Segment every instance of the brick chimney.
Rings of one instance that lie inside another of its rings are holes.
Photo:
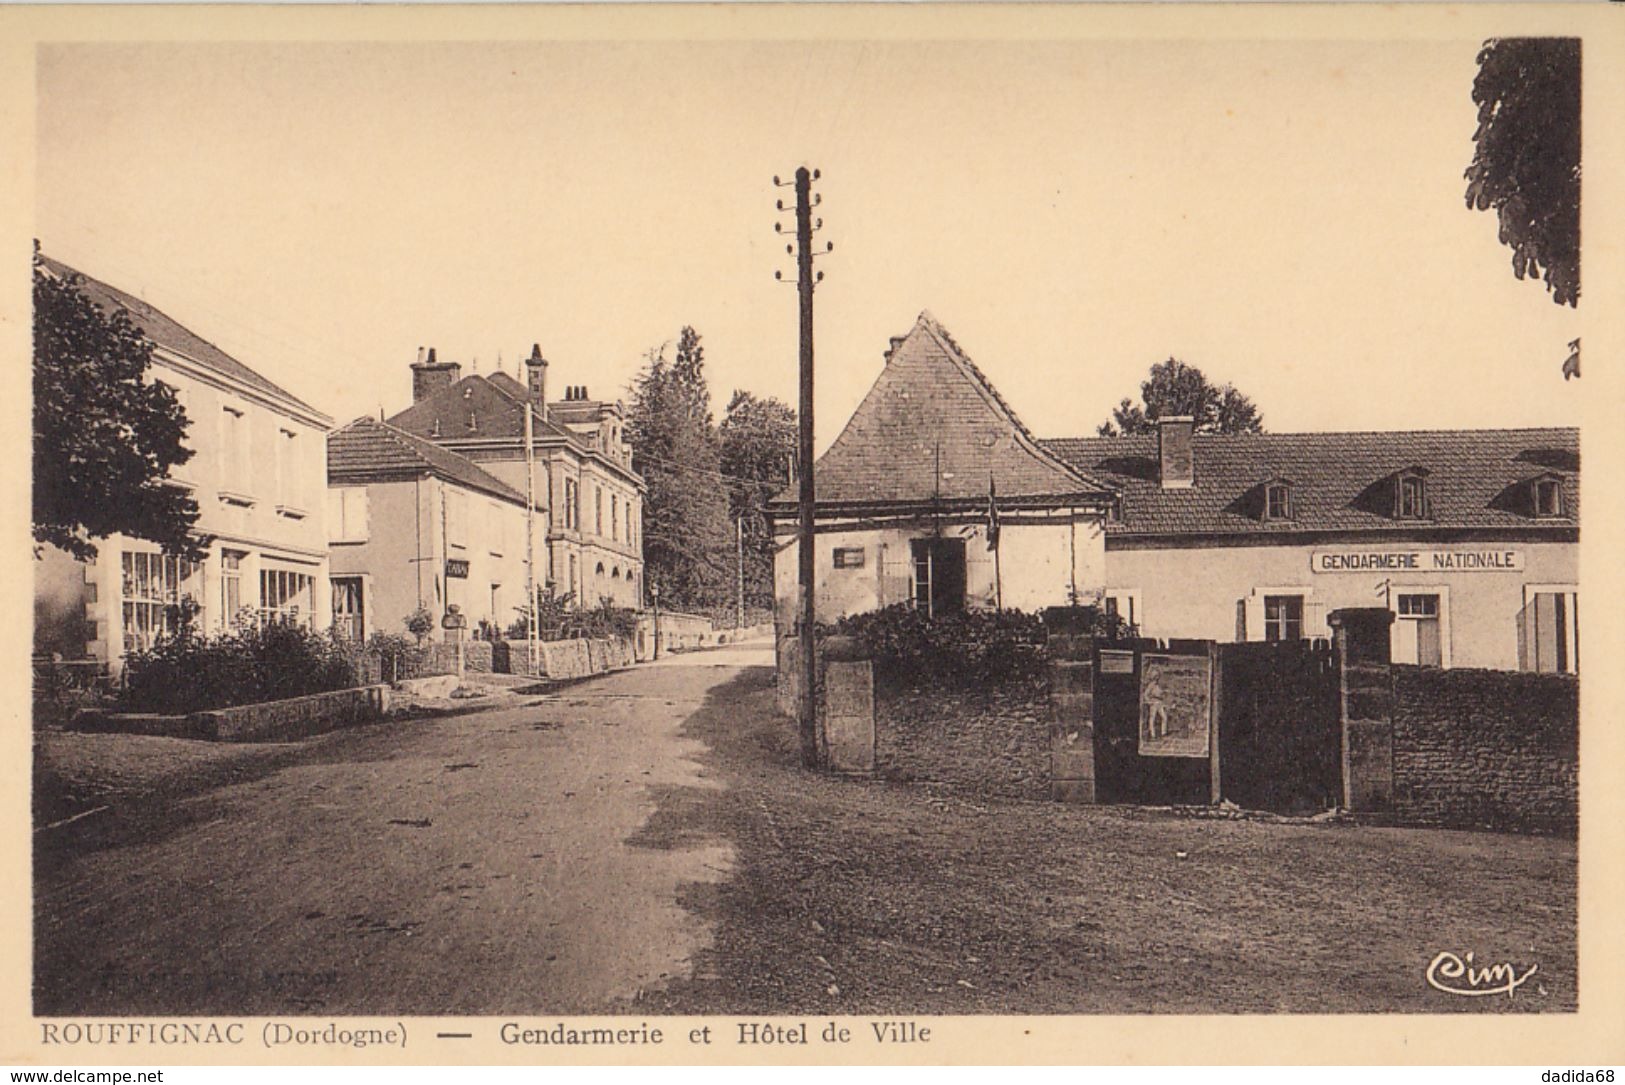
[[[539,344],[533,344],[532,352],[526,362],[527,385],[535,412],[539,418],[545,421],[547,417],[547,373],[548,363],[540,351]]]
[[[430,347],[425,358],[423,348],[419,348],[419,360],[411,366],[413,377],[413,403],[418,402],[440,390],[456,383],[460,378],[460,364],[454,362],[438,363],[435,348]]]
[[[1179,489],[1192,487],[1194,481],[1194,467],[1192,443],[1195,420],[1190,416],[1167,416],[1156,419],[1158,429],[1159,477],[1163,489]]]

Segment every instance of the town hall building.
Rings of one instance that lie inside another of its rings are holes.
[[[548,363],[537,346],[523,363],[525,383],[503,372],[462,376],[459,363],[438,361],[432,347],[411,366],[413,404],[388,420],[389,426],[463,456],[519,494],[529,493],[547,511],[545,536],[537,541],[537,583],[581,607],[594,607],[605,601],[620,607],[641,608],[644,596],[642,541],[644,482],[632,467],[632,449],[626,439],[624,407],[618,402],[591,399],[585,385],[568,386],[563,400],[548,400]],[[525,405],[531,408],[532,475],[527,482]]]

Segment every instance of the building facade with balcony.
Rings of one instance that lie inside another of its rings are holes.
[[[194,457],[171,473],[170,482],[191,491],[201,511],[194,533],[207,544],[205,559],[195,562],[162,554],[155,543],[119,535],[97,541],[98,556],[88,563],[47,547],[36,564],[36,647],[69,657],[97,659],[117,670],[127,652],[150,647],[172,622],[172,608],[185,597],[196,603],[204,630],[225,630],[235,621],[287,616],[326,629],[330,619],[326,523],[325,442],[331,419],[139,298],[45,257],[43,272],[62,278],[76,276],[81,290],[106,314],[122,308],[154,346],[149,376],[173,388],[190,422],[186,439]]]

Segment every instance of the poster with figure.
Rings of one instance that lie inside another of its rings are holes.
[[[1139,753],[1143,756],[1179,757],[1207,757],[1209,752],[1211,716],[1211,660],[1205,656],[1148,655],[1142,658],[1140,697]]]

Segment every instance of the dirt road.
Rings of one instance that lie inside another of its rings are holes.
[[[232,780],[169,803],[134,803],[42,847],[37,857],[35,1010],[41,1014],[504,1013],[603,1013],[685,973],[694,954],[712,939],[708,924],[678,905],[679,886],[720,880],[731,869],[733,851],[723,838],[690,838],[678,847],[647,848],[629,842],[654,811],[657,790],[703,794],[718,787],[697,762],[703,743],[679,732],[710,690],[734,679],[741,664],[771,662],[770,650],[735,649],[724,655],[680,657],[573,687],[521,707],[363,728],[245,757]]]

